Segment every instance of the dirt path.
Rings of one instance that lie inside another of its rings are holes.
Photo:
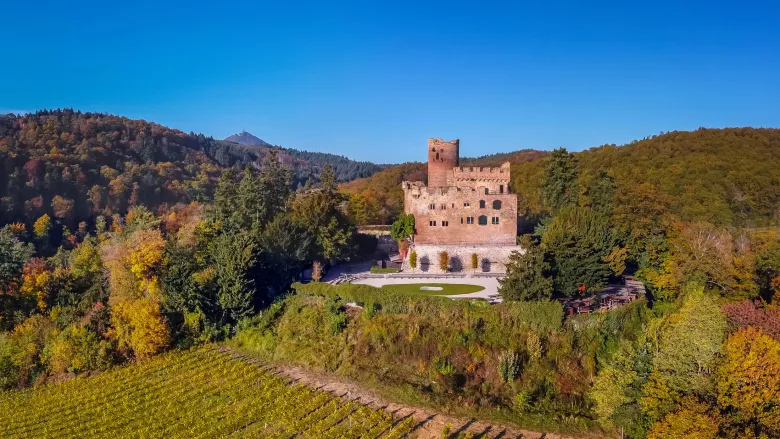
[[[506,426],[487,421],[452,416],[440,413],[430,409],[389,402],[381,398],[374,392],[337,375],[316,372],[294,365],[268,365],[254,358],[242,354],[227,347],[220,347],[220,350],[230,353],[236,358],[263,368],[297,383],[302,383],[317,389],[376,408],[381,408],[393,414],[395,418],[405,418],[411,415],[418,423],[413,432],[421,439],[441,439],[443,430],[449,423],[452,438],[456,437],[460,433],[471,432],[475,438],[506,439],[575,439],[575,437],[550,433],[534,432]]]

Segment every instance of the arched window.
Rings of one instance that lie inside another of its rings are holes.
[[[493,209],[497,209],[495,210],[501,209],[502,204],[500,200],[494,200],[492,203],[492,204]]]
[[[480,208],[485,208],[486,206],[485,200],[480,200],[480,203],[479,204]]]
[[[483,215],[478,217],[478,224],[481,225],[487,225],[487,216]]]

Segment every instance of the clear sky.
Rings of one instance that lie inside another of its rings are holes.
[[[0,9],[0,28],[5,39],[0,64],[0,112],[66,107],[124,115],[221,138],[244,129],[271,143],[294,148],[339,153],[353,158],[382,162],[424,160],[427,137],[461,138],[461,154],[471,156],[526,148],[549,149],[560,146],[579,150],[606,143],[620,144],[664,131],[731,126],[780,126],[780,6],[776,2],[716,1],[516,2],[429,2],[415,1],[295,2],[238,2],[8,1]]]

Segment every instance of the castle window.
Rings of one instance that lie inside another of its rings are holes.
[[[486,207],[486,204],[484,200],[480,200],[479,204],[481,209]]]
[[[437,225],[436,221],[429,221],[429,226],[432,226],[433,227]]]
[[[504,185],[500,185],[499,188],[499,193],[503,194],[504,192]]]
[[[442,210],[446,210],[446,204],[442,204],[441,207]]]
[[[499,217],[492,217],[492,224],[495,225],[499,224]]]
[[[474,224],[474,217],[467,217],[466,219],[467,224]]]
[[[489,194],[489,189],[487,188],[485,188],[485,193],[486,195]]]
[[[487,216],[483,215],[482,215],[478,217],[478,221],[479,225],[487,225]]]
[[[455,204],[453,203],[451,203],[451,207],[454,208],[455,206]]]
[[[495,210],[501,209],[502,204],[500,200],[494,200],[492,203],[492,204],[493,209],[497,209]]]
[[[436,160],[439,160],[439,153],[437,152],[435,156]]]
[[[442,221],[442,226],[447,227],[448,225],[448,221]]]
[[[464,202],[464,207],[470,207],[470,203],[466,202]]]
[[[465,223],[464,222],[464,220],[462,216],[461,218],[461,224]]]
[[[435,210],[435,206],[436,208],[435,204],[429,204],[429,209],[434,210]]]

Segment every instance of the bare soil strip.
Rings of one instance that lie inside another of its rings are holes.
[[[234,358],[250,363],[288,379],[293,383],[302,383],[318,390],[325,391],[345,399],[355,401],[376,408],[381,408],[393,414],[400,422],[411,415],[418,423],[413,432],[419,439],[441,439],[443,429],[449,424],[451,437],[456,437],[460,433],[471,432],[475,438],[500,439],[578,439],[572,436],[524,430],[487,421],[452,416],[429,409],[385,401],[374,392],[340,376],[312,371],[299,366],[284,364],[267,364],[249,356],[244,355],[228,347],[220,346],[220,350],[232,354]]]

